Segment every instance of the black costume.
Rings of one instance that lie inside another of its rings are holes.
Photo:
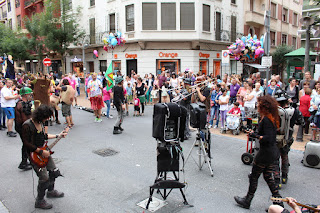
[[[253,197],[257,188],[258,184],[258,180],[262,172],[264,177],[264,178],[268,185],[273,197],[281,197],[272,175],[274,170],[274,162],[279,159],[280,154],[276,142],[276,133],[277,129],[275,124],[268,118],[264,117],[259,124],[258,129],[258,133],[253,133],[252,136],[258,138],[263,135],[263,138],[259,140],[260,145],[260,149],[255,158],[253,164],[252,172],[249,178],[249,189],[246,197],[242,198],[238,197],[235,197],[236,202],[245,208],[249,208]]]
[[[113,134],[118,134],[122,132],[123,130],[121,126],[121,125],[123,121],[123,115],[122,104],[126,103],[125,102],[123,87],[121,86],[116,85],[113,89],[114,96],[114,100],[113,101],[118,113],[118,115],[114,128]]]
[[[8,58],[6,60],[7,68],[5,76],[5,78],[8,78],[14,80],[15,78],[14,63],[14,61],[11,62]]]

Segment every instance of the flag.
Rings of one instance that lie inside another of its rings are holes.
[[[107,90],[110,90],[114,85],[113,73],[112,66],[112,62],[111,62],[105,74],[105,75],[107,82]]]

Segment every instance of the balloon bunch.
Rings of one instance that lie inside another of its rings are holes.
[[[111,33],[106,37],[103,38],[104,47],[102,48],[106,51],[112,50],[117,46],[121,46],[125,44],[126,42],[126,41],[121,32],[118,31],[117,33]]]
[[[248,36],[244,36],[240,39],[238,38],[235,43],[234,43],[228,47],[229,51],[229,55],[234,56],[236,60],[245,61],[253,61],[263,56],[264,54],[263,44],[264,42],[264,36],[262,35],[260,39],[260,41],[255,34],[252,38],[251,34],[248,34]]]

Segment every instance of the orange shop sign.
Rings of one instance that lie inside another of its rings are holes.
[[[178,53],[166,53],[160,52],[159,55],[159,57],[164,57],[169,58],[169,57],[173,58],[178,57]]]
[[[137,58],[137,54],[130,54],[126,53],[125,56],[125,58],[131,58],[136,59]]]
[[[206,54],[201,52],[199,53],[199,57],[204,58],[209,58],[210,56],[210,54]]]

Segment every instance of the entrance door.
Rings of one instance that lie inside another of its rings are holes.
[[[209,65],[208,60],[200,60],[199,63],[200,73],[203,74],[207,75],[208,71],[208,63]]]
[[[213,74],[214,72],[214,77],[217,77],[215,76],[220,75],[221,63],[220,61],[214,61],[214,68],[213,66],[214,69]]]
[[[137,59],[129,59],[131,60],[126,60],[127,70],[126,72],[127,76],[131,76],[131,70],[133,70],[136,74],[138,73],[137,70]]]
[[[89,70],[91,74],[92,73],[94,72],[94,62],[88,62],[89,66]]]

